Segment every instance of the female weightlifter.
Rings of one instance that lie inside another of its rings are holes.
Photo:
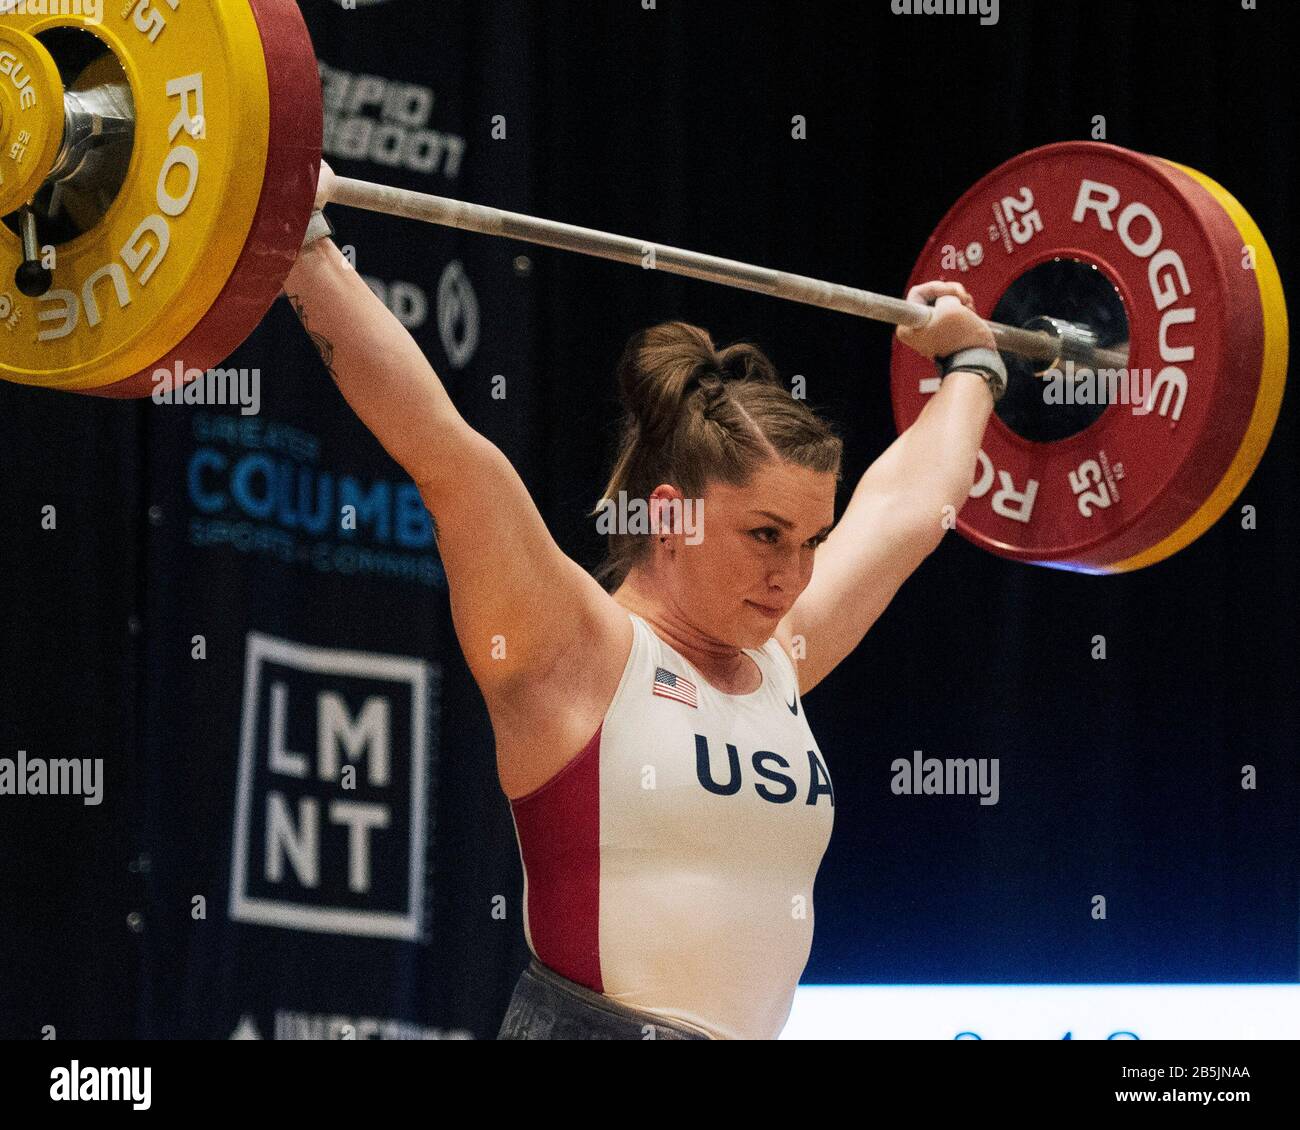
[[[918,419],[866,470],[838,524],[832,527],[843,445],[830,426],[782,386],[769,359],[752,343],[717,349],[706,331],[678,321],[657,325],[632,337],[616,369],[627,418],[604,500],[643,500],[653,533],[612,532],[609,556],[594,578],[555,545],[519,476],[501,451],[465,423],[412,337],[351,268],[317,215],[284,290],[346,400],[418,487],[433,518],[457,637],[487,706],[495,734],[500,785],[510,803],[525,877],[524,928],[532,959],[517,985],[498,1038],[775,1039],[787,1018],[813,939],[813,883],[832,828],[834,800],[831,778],[802,708],[802,698],[857,646],[902,583],[936,546],[972,488],[978,448],[1005,376],[991,333],[960,283],[916,286],[907,298],[935,306],[928,325],[898,335],[948,374]],[[321,204],[333,175],[324,167]]]

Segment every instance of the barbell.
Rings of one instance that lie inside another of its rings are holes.
[[[1087,572],[1123,572],[1155,563],[1193,541],[1231,506],[1258,464],[1276,422],[1285,383],[1289,333],[1281,281],[1266,241],[1242,206],[1217,182],[1185,166],[1099,142],[1063,142],[1013,157],[979,181],[949,211],[925,246],[908,282],[955,277],[964,283],[1006,357],[1013,381],[985,435],[973,490],[956,523],[962,535],[1002,557]],[[294,0],[238,0],[168,7],[138,0],[99,23],[67,15],[9,13],[0,19],[0,325],[6,332],[0,379],[53,389],[118,398],[149,396],[161,381],[189,380],[226,358],[255,328],[280,292],[298,252],[317,193],[324,116],[318,67],[305,24]],[[646,241],[348,178],[337,178],[330,203],[578,252],[905,326],[923,325],[932,311],[902,299]],[[891,391],[897,428],[909,427],[938,386],[933,364],[894,341]]]

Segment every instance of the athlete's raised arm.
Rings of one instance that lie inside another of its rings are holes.
[[[417,485],[434,520],[439,552],[448,578],[454,627],[471,671],[491,704],[491,697],[544,677],[555,663],[609,621],[592,615],[599,604],[610,602],[605,591],[555,544],[519,475],[502,452],[463,419],[413,337],[358,275],[331,239],[320,239],[304,249],[288,278],[284,291],[317,347],[330,374],[352,408]]]
[[[778,636],[789,649],[789,641],[802,636],[804,655],[797,665],[801,692],[806,694],[855,649],[907,579],[937,546],[967,499],[973,484],[977,455],[994,403],[983,377],[976,372],[953,371],[919,416],[872,464],[860,480],[841,519],[818,552],[815,573],[781,625]],[[900,340],[928,357],[946,356],[971,347],[995,348],[992,333],[975,312],[968,292],[957,282],[932,282],[913,288],[909,301],[936,304],[936,314],[924,330],[899,330]]]

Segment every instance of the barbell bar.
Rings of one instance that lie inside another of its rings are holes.
[[[895,297],[698,252],[463,201],[339,176],[328,198],[331,203],[472,232],[522,241],[684,276],[900,326],[916,328],[924,326],[932,314],[932,308]],[[1028,329],[987,321],[999,349],[1047,365],[1067,358],[1085,366],[1120,369],[1127,365],[1127,351],[1097,349],[1088,344],[1086,327],[1064,327],[1055,319],[1059,333]]]

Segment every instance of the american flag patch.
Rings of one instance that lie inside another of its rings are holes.
[[[652,694],[684,703],[693,708],[698,708],[697,699],[697,689],[694,683],[661,667],[656,667],[654,676]]]

